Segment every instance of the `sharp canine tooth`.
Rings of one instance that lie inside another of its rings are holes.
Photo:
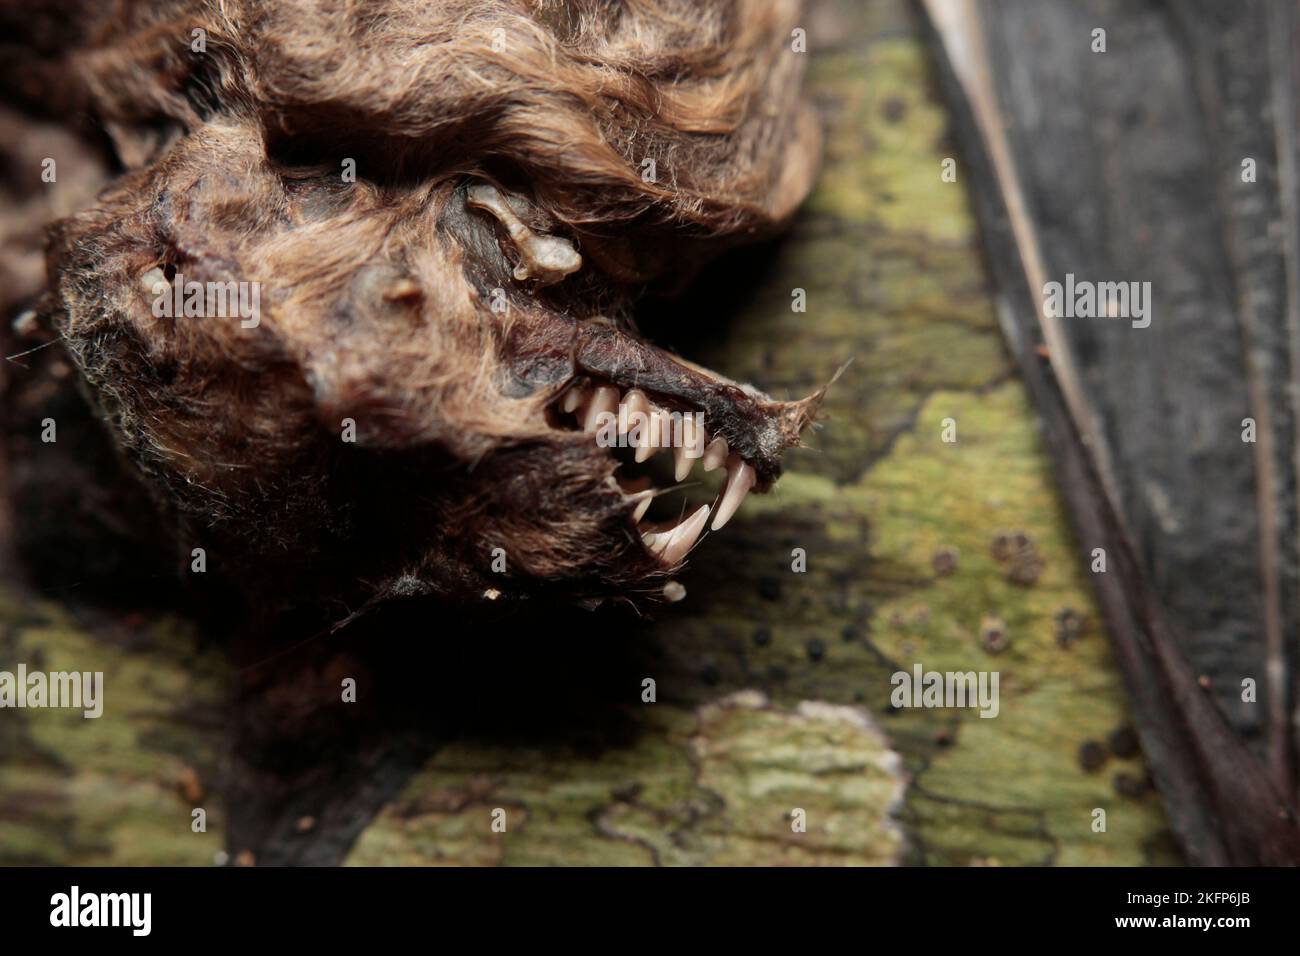
[[[690,473],[692,468],[693,460],[687,457],[687,449],[684,445],[680,445],[674,449],[675,469],[675,480],[679,482],[683,481]]]
[[[730,449],[725,439],[721,437],[717,437],[709,444],[704,453],[703,460],[703,468],[706,473],[716,469],[726,461]]]
[[[673,530],[671,539],[667,544],[661,556],[668,565],[675,565],[685,558],[698,539],[706,524],[710,510],[710,505],[702,505],[692,516],[681,523]]]
[[[620,487],[630,502],[637,502],[632,517],[633,524],[638,523],[645,514],[656,495],[648,476],[625,482],[620,482]]]
[[[605,412],[612,413],[617,413],[619,389],[609,386],[601,386],[595,389],[590,402],[586,409],[584,420],[584,431],[595,434],[600,424],[600,415]]]
[[[681,482],[690,474],[694,461],[703,455],[703,429],[698,427],[696,419],[689,415],[685,415],[681,420],[680,445],[674,449],[676,466],[675,477],[676,481]]]
[[[726,486],[712,525],[712,530],[716,531],[722,528],[734,514],[756,481],[756,471],[739,457],[734,456],[728,464],[728,476]]]
[[[702,424],[702,419],[697,419],[693,415],[689,415],[683,419],[683,441],[687,450],[687,456],[693,460],[701,458],[704,452],[705,438],[705,431]]]
[[[663,438],[663,425],[666,420],[663,410],[653,406],[642,396],[645,403],[643,409],[647,414],[647,427],[643,429],[642,439],[635,456],[636,462],[642,462],[648,459],[661,445]]]
[[[671,541],[677,529],[671,529],[667,531],[659,532],[648,531],[642,533],[643,542],[647,549],[658,556],[662,556],[662,553]]]
[[[638,389],[633,389],[628,391],[620,408],[620,422],[619,426],[620,434],[631,431],[633,426],[637,424],[637,436],[635,461],[642,461],[641,452],[645,432],[644,421],[639,422],[633,418],[639,413],[643,415],[648,411],[649,406],[645,394]]]
[[[710,505],[702,505],[697,511],[674,528],[660,532],[644,532],[642,536],[644,545],[665,564],[671,566],[678,564],[686,555],[697,541],[706,524],[710,509]]]

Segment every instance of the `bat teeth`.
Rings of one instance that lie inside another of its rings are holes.
[[[590,394],[590,389],[583,385],[575,385],[566,392],[561,402],[562,411],[566,413],[575,413],[586,403]]]
[[[729,454],[729,447],[725,439],[719,436],[710,442],[703,455],[703,468],[706,473],[715,470],[727,461]]]
[[[651,486],[651,480],[647,477],[628,479],[621,476],[616,480],[620,488],[626,497],[628,502],[635,505],[632,515],[632,523],[637,524],[644,517],[657,493]]]
[[[646,431],[639,423],[651,414],[651,406],[644,392],[638,389],[630,389],[620,409],[620,433],[635,432],[635,461],[642,462],[654,451]]]
[[[616,417],[619,443],[631,448],[634,461],[641,464],[661,450],[672,449],[674,487],[656,488],[648,476],[632,478],[616,473],[610,486],[617,487],[646,549],[666,568],[679,566],[708,529],[721,530],[733,517],[758,480],[754,466],[732,450],[723,436],[709,436],[703,424],[694,416],[680,415],[680,421],[667,409],[654,403],[643,389],[632,388],[622,392],[617,386],[581,379],[564,391],[554,406],[586,434],[607,434],[607,413]],[[688,479],[698,460],[706,473],[726,466],[726,477],[722,492],[712,504],[701,505],[675,524],[648,523],[644,520],[655,497],[667,493]],[[676,582],[669,582],[663,596],[668,602],[683,599],[686,590]]]
[[[680,483],[685,480],[690,474],[693,462],[687,457],[685,445],[679,445],[673,449],[674,454],[675,480]]]
[[[680,443],[674,448],[675,468],[675,479],[680,483],[688,477],[695,461],[701,458],[704,452],[704,431],[695,418],[688,417],[682,419],[682,433]]]
[[[660,450],[671,446],[672,436],[671,418],[667,410],[653,405],[649,405],[646,427],[643,431],[641,440],[638,444],[635,458],[637,462],[644,462]]]
[[[686,589],[681,583],[675,580],[670,580],[664,586],[663,591],[664,599],[671,604],[682,600],[686,597]]]
[[[670,567],[679,564],[695,544],[704,529],[711,507],[706,504],[697,509],[692,515],[673,528],[660,532],[645,532],[642,536],[643,542],[647,548],[659,558],[662,563]]]
[[[728,476],[724,492],[712,526],[712,530],[720,530],[732,517],[756,482],[756,474],[754,468],[738,456],[733,455],[728,464]]]
[[[602,415],[617,413],[619,390],[611,386],[599,386],[594,391],[586,406],[583,418],[583,428],[585,432],[594,433],[599,429]]]

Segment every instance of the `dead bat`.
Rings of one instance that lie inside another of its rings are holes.
[[[1,77],[20,110],[66,121],[106,156],[99,194],[50,226],[46,290],[34,291],[15,351],[58,341],[128,466],[147,486],[186,565],[196,554],[258,606],[281,607],[329,593],[348,606],[423,594],[461,605],[529,599],[645,602],[682,595],[671,579],[707,527],[720,530],[749,491],[766,492],[780,475],[782,454],[812,421],[820,396],[787,403],[685,361],[639,335],[633,309],[643,293],[678,288],[712,255],[778,232],[808,192],[819,160],[820,129],[798,95],[802,59],[788,47],[799,6],[790,0],[649,3],[377,0],[368,4],[293,1],[159,2],[103,8],[70,2],[29,17],[5,13],[21,39]],[[684,415],[703,425],[678,440],[668,475],[636,474],[673,431],[639,428],[628,450],[601,448],[594,439],[603,412],[625,422],[635,411],[654,426]],[[662,489],[685,480],[696,460],[728,475],[718,499],[677,520],[649,522],[645,512]]]

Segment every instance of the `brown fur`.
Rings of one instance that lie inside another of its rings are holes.
[[[784,404],[678,361],[634,334],[630,309],[646,287],[676,287],[709,255],[779,229],[809,189],[819,141],[811,110],[797,99],[801,58],[788,46],[798,7],[787,0],[572,1],[216,0],[205,4],[124,4],[87,27],[87,45],[40,55],[46,76],[58,62],[72,72],[59,97],[101,119],[126,170],[93,204],[52,229],[44,319],[61,336],[119,444],[175,524],[182,555],[204,546],[212,568],[292,603],[323,589],[355,601],[419,592],[473,602],[491,587],[510,597],[553,595],[569,599],[653,593],[665,573],[639,542],[622,496],[607,483],[614,462],[585,437],[553,428],[545,410],[565,385],[581,375],[647,389],[666,406],[705,411],[711,429],[754,464],[763,490],[779,475],[781,454],[809,421],[816,402]],[[466,206],[467,185],[494,183],[535,232],[569,238],[584,260],[580,271],[548,287],[512,276],[518,252],[493,218]],[[261,325],[244,329],[236,318],[155,318],[144,276],[160,266],[197,280],[261,283]],[[492,547],[508,552],[508,577],[489,572]],[[344,418],[356,420],[357,443],[340,441]],[[188,49],[193,29],[206,32],[206,53]],[[498,288],[510,305],[505,315],[489,307]],[[356,183],[341,179],[346,158],[356,160]],[[642,179],[645,159],[656,164],[655,182]]]

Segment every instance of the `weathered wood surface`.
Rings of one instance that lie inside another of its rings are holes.
[[[1297,650],[1296,377],[1300,336],[1296,297],[1295,135],[1295,4],[1258,0],[1235,4],[977,3],[926,0],[945,50],[939,64],[996,287],[1001,320],[1038,414],[1063,496],[1086,548],[1107,556],[1109,567],[1094,579],[1151,771],[1189,861],[1202,864],[1294,864],[1300,857],[1294,798],[1294,666]],[[1115,287],[1139,294],[1089,310],[1087,292]],[[1048,293],[1077,286],[1065,305]]]
[[[302,692],[363,715],[337,718],[304,749],[264,728],[250,762],[233,703],[248,701],[248,676],[233,673],[221,641],[200,641],[196,627],[179,616],[108,617],[77,606],[73,590],[33,598],[10,586],[0,599],[0,668],[12,661],[106,671],[107,715],[96,722],[49,710],[0,714],[0,862],[209,864],[223,848],[259,862],[344,862],[352,864],[888,864],[1128,864],[1177,861],[1158,796],[1147,788],[1141,757],[1112,754],[1106,739],[1129,724],[1123,692],[1035,431],[1034,417],[1001,340],[963,184],[941,182],[940,161],[953,153],[917,23],[905,3],[816,3],[808,16],[811,93],[827,124],[827,164],[816,192],[785,242],[720,265],[676,314],[723,309],[731,318],[687,339],[691,321],[663,323],[663,337],[704,363],[782,396],[802,396],[854,359],[827,397],[825,428],[792,457],[775,494],[749,500],[726,532],[705,542],[683,579],[689,598],[644,621],[613,608],[561,622],[566,630],[549,633],[533,620],[473,629],[442,620],[383,634],[389,660],[409,654],[400,726],[387,732],[365,679],[357,705],[338,703],[338,674],[366,673],[365,647],[339,647],[349,666],[322,666],[302,678]],[[891,709],[890,675],[918,663],[928,670],[999,670],[1000,715],[982,720],[972,711]],[[279,808],[251,794],[257,781],[276,776],[279,761],[293,765]],[[208,809],[208,832],[191,833],[191,807]],[[1091,741],[1101,766],[1084,769],[1079,750]],[[793,288],[807,290],[807,313],[790,311]],[[807,572],[791,571],[791,549],[806,549]],[[303,667],[294,653],[255,669]],[[323,773],[304,755],[327,753],[335,767]],[[644,677],[656,680],[657,702],[641,702]],[[506,810],[506,833],[491,831],[493,809]],[[1107,832],[1092,831],[1094,808],[1107,810]],[[945,418],[956,420],[957,443],[941,441]],[[807,833],[792,832],[794,809],[806,811]],[[235,785],[232,764],[259,768]]]

